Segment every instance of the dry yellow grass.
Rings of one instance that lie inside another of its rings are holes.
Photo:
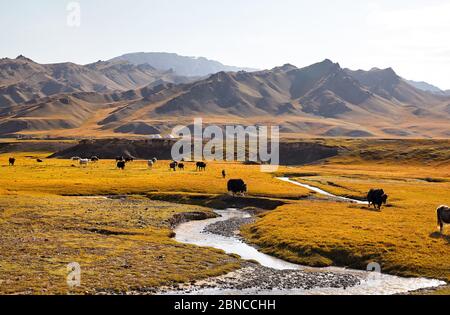
[[[272,174],[260,173],[260,166],[249,166],[238,163],[209,163],[208,167],[206,172],[196,172],[194,163],[186,163],[186,171],[170,172],[168,161],[159,161],[151,171],[148,167],[146,161],[138,161],[128,164],[125,171],[118,170],[114,161],[107,160],[81,168],[78,163],[67,160],[50,159],[40,163],[36,163],[36,158],[43,158],[50,153],[21,153],[19,154],[6,154],[0,155],[0,186],[11,192],[37,192],[64,195],[136,194],[145,194],[151,192],[176,192],[222,194],[227,193],[227,180],[223,179],[221,173],[224,168],[227,172],[229,178],[243,178],[249,185],[251,195],[255,196],[296,198],[309,194],[308,190],[296,188],[289,184],[281,182],[273,178]],[[8,167],[8,157],[13,155],[17,159],[15,167]]]
[[[198,194],[220,195],[226,193],[226,181],[221,176],[222,169],[226,170],[229,178],[242,178],[247,182],[250,196],[284,199],[287,204],[267,213],[255,224],[244,229],[244,236],[267,252],[292,261],[315,266],[339,265],[363,268],[370,261],[380,261],[385,272],[410,276],[424,276],[450,280],[450,238],[436,235],[436,207],[441,204],[450,204],[450,167],[439,157],[437,161],[426,164],[415,161],[401,162],[390,160],[382,162],[362,159],[358,156],[349,155],[333,159],[324,164],[280,169],[280,174],[287,174],[336,194],[362,198],[369,188],[384,188],[391,196],[388,207],[381,212],[370,211],[365,207],[322,200],[296,200],[304,196],[313,196],[310,191],[275,179],[273,174],[261,173],[259,167],[232,163],[209,163],[207,172],[196,172],[193,164],[189,163],[185,172],[170,172],[167,161],[159,161],[153,170],[149,170],[144,160],[128,164],[125,171],[116,170],[114,161],[102,161],[81,169],[76,161],[45,159],[49,152],[0,154],[0,232],[1,244],[0,269],[0,293],[66,293],[65,276],[65,265],[72,261],[81,262],[83,270],[83,287],[77,292],[114,291],[121,292],[138,288],[158,286],[179,281],[188,281],[226,272],[239,266],[240,261],[215,250],[177,244],[170,237],[171,232],[167,220],[176,213],[194,211],[209,212],[206,208],[155,202],[139,197],[124,201],[86,198],[77,196],[104,195],[137,195],[188,196]],[[16,167],[7,166],[9,155],[17,158]],[[37,163],[36,158],[44,159],[44,163]],[[347,147],[360,145],[350,142]]]
[[[373,261],[379,262],[385,272],[407,276],[423,276],[450,280],[450,232],[447,228],[447,236],[441,237],[437,231],[436,208],[442,204],[450,204],[450,168],[447,164],[436,167],[412,165],[378,164],[371,163],[361,164],[343,164],[339,160],[318,166],[309,166],[298,169],[299,174],[297,180],[323,189],[336,195],[347,196],[363,199],[370,188],[383,188],[390,196],[389,205],[379,212],[364,206],[328,201],[303,201],[293,202],[265,215],[255,224],[245,228],[244,233],[249,240],[262,247],[265,252],[293,261],[309,265],[322,266],[336,265],[363,268]],[[295,172],[291,169],[291,175],[295,177]]]
[[[211,210],[192,206],[179,206],[172,204],[150,201],[140,197],[131,197],[127,200],[80,197],[65,197],[49,195],[35,195],[19,194],[0,196],[0,292],[4,294],[16,293],[27,294],[50,294],[115,292],[120,293],[199,279],[228,272],[239,267],[240,261],[219,251],[180,244],[170,238],[171,232],[168,220],[177,213],[193,211],[198,212],[207,212]],[[80,263],[82,269],[81,287],[71,291],[66,284],[67,271],[66,265],[72,262]]]
[[[254,166],[246,166],[239,164],[211,164],[206,172],[196,172],[193,164],[188,164],[185,172],[169,172],[167,161],[160,161],[152,171],[148,169],[146,162],[138,161],[128,164],[125,171],[117,170],[114,161],[102,161],[81,169],[78,163],[67,160],[49,160],[44,158],[50,153],[32,153],[0,154],[0,253],[0,293],[52,294],[69,292],[66,282],[66,264],[77,261],[82,267],[82,287],[72,293],[119,292],[166,285],[176,282],[185,282],[225,273],[239,267],[241,261],[220,251],[179,244],[170,238],[171,232],[168,220],[180,212],[212,212],[207,208],[151,201],[143,197],[135,197],[130,200],[115,200],[85,197],[93,195],[144,195],[157,192],[164,194],[185,194],[196,193],[223,194],[226,190],[226,181],[221,176],[222,169],[226,169],[229,175],[245,178],[251,185],[253,195],[297,197],[309,193],[273,179],[270,174],[263,174]],[[14,168],[7,165],[9,156],[14,156],[17,160]],[[44,163],[37,163],[36,158],[44,159]]]

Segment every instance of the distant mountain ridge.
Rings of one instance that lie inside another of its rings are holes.
[[[41,65],[22,57],[15,60],[3,59],[0,63],[0,95],[10,101],[0,106],[0,134],[50,135],[66,137],[132,137],[151,134],[170,133],[173,127],[182,124],[190,126],[194,118],[203,117],[205,124],[280,125],[282,134],[293,134],[304,137],[408,137],[412,138],[433,137],[450,137],[448,122],[450,118],[450,97],[420,90],[411,85],[391,68],[383,69],[374,68],[369,71],[344,69],[339,64],[327,59],[321,62],[302,68],[288,64],[268,70],[249,72],[220,72],[199,79],[179,76],[173,71],[158,70],[148,64],[135,65],[121,60],[102,62],[81,66],[69,63],[53,65]]]
[[[140,53],[133,53],[127,54],[111,59],[111,61],[115,61],[119,60],[126,61],[135,65],[148,64],[157,69],[164,71],[172,70],[179,75],[191,77],[202,77],[223,71],[227,72],[250,71],[248,72],[255,71],[255,69],[223,65],[222,63],[202,57],[187,57],[172,53],[149,52],[147,53],[142,52]]]
[[[447,90],[445,91],[433,85],[423,81],[418,82],[418,81],[407,80],[407,82],[416,88],[421,90],[424,91],[430,92],[439,95],[450,95],[450,90]]]
[[[106,93],[114,91],[123,91],[153,84],[160,84],[164,82],[177,83],[183,83],[192,80],[178,75],[170,71],[159,71],[147,64],[133,65],[124,61],[105,62],[101,61],[86,65],[78,65],[70,62],[54,64],[39,64],[23,56],[19,56],[15,59],[0,58],[0,107],[10,106],[45,97],[64,93],[91,92]]]

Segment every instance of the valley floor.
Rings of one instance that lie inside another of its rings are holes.
[[[233,163],[210,163],[206,172],[196,172],[193,164],[187,163],[186,171],[170,172],[166,161],[158,162],[152,171],[143,160],[130,163],[124,171],[116,170],[114,161],[102,161],[84,168],[69,160],[45,159],[51,152],[0,154],[0,293],[52,294],[57,293],[122,293],[138,290],[153,290],[158,287],[193,281],[226,273],[239,268],[244,261],[217,250],[179,244],[173,240],[172,226],[184,217],[179,213],[195,213],[197,218],[212,216],[211,207],[230,206],[230,198],[221,197],[226,193],[226,181],[220,175],[224,168],[230,178],[242,178],[248,183],[249,198],[238,199],[242,207],[263,209],[257,220],[243,228],[242,234],[250,242],[259,246],[262,251],[296,263],[314,266],[346,266],[363,269],[371,262],[378,262],[386,273],[408,276],[422,276],[450,281],[450,232],[447,227],[446,237],[438,235],[436,223],[436,208],[442,204],[450,204],[450,163],[441,160],[437,163],[399,163],[393,160],[381,162],[338,157],[321,164],[299,167],[282,167],[277,174],[261,173],[259,167]],[[277,180],[275,175],[286,175],[297,180],[339,195],[363,199],[370,188],[382,188],[390,195],[389,204],[379,212],[362,205],[348,204],[326,199],[303,188]],[[66,285],[67,264],[75,261],[82,265],[82,287],[70,292]],[[18,159],[14,167],[7,166],[9,155]],[[37,163],[35,158],[44,158],[44,163]]]

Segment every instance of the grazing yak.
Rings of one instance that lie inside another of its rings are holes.
[[[125,170],[126,164],[126,162],[124,161],[118,161],[117,164],[117,168],[123,170]]]
[[[81,167],[87,167],[87,166],[89,163],[89,159],[80,159],[79,162]]]
[[[170,170],[176,171],[178,164],[178,162],[174,161],[171,163],[170,162],[169,168],[170,166]]]
[[[148,160],[148,162],[147,163],[149,168],[152,169],[154,165],[154,164],[153,160]]]
[[[99,158],[97,156],[93,156],[93,158],[92,156],[90,160],[95,163],[99,161]]]
[[[207,164],[204,162],[198,162],[197,161],[196,166],[197,171],[206,171]]]
[[[383,189],[372,189],[368,192],[367,199],[369,204],[369,208],[372,205],[377,209],[381,210],[382,205],[387,203],[388,197],[385,193]]]
[[[234,195],[238,194],[245,195],[245,194],[247,191],[247,186],[243,180],[241,179],[232,179],[228,181],[228,192],[230,192]]]
[[[9,157],[9,166],[14,166],[16,161],[16,159],[11,157],[10,159]]]
[[[444,228],[445,224],[450,224],[450,207],[446,206],[442,205],[444,206],[440,206],[437,210],[437,214],[438,224],[440,227],[440,233],[443,234],[444,234]]]
[[[158,160],[157,159],[156,157],[152,159],[153,164],[156,164]]]
[[[184,163],[179,163],[178,166],[179,170],[184,170],[185,168],[185,167]]]

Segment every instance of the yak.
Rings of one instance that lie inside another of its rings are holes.
[[[197,162],[196,165],[197,171],[206,171],[207,164],[204,162]]]
[[[176,171],[178,164],[179,163],[175,161],[171,163],[170,162],[169,168],[170,166],[170,170]]]
[[[369,204],[369,208],[372,205],[377,209],[381,210],[382,205],[387,203],[388,197],[385,193],[383,189],[372,189],[368,192],[367,199]]]
[[[179,170],[184,170],[185,168],[185,167],[184,163],[179,163],[178,166]]]
[[[125,170],[126,164],[126,162],[124,161],[118,161],[117,164],[117,168],[123,170]]]
[[[450,207],[446,206],[442,205],[444,206],[440,206],[437,210],[437,214],[438,224],[440,227],[440,233],[443,234],[444,232],[444,228],[445,224],[450,224]]]
[[[241,179],[232,179],[228,181],[228,192],[231,192],[233,195],[240,194],[244,195],[247,191],[247,186],[243,180]]]
[[[16,161],[16,159],[11,157],[10,159],[9,157],[9,166],[14,166]]]

